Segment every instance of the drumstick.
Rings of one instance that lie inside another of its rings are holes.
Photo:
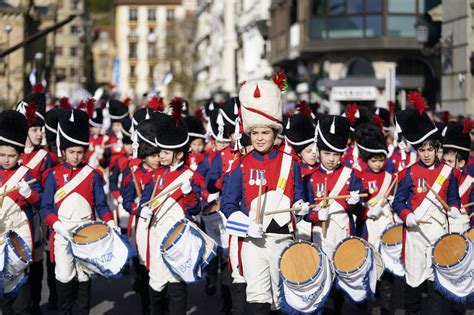
[[[153,221],[153,219],[157,213],[170,196],[172,194],[168,193],[168,195],[164,198],[163,202],[160,203],[154,211],[153,209],[152,216],[149,218],[150,220],[148,224],[148,229],[150,228],[151,224]]]
[[[137,195],[141,200],[141,197],[142,193],[139,185],[135,174],[136,168],[136,166],[134,166],[131,173],[132,173],[132,179],[134,183],[135,189],[137,193]]]
[[[474,202],[472,202],[462,205],[463,209],[464,207],[465,209],[474,205]]]
[[[19,189],[20,187],[18,186],[14,186],[16,187],[13,187],[8,190],[3,192],[0,196],[2,198],[9,194],[10,193],[15,191]],[[28,181],[25,183],[29,185],[35,183],[37,180],[36,179],[32,179]],[[5,187],[4,187],[5,189],[7,188]]]
[[[161,175],[159,175],[155,183],[155,184],[151,197],[152,200],[155,196],[156,192],[158,188],[159,183],[161,180]]]
[[[141,205],[143,206],[141,207],[146,206],[152,202],[156,199],[157,199],[181,187],[182,185],[182,183],[179,183],[168,189],[163,191],[159,194],[153,198],[146,202]]]
[[[435,196],[438,201],[439,202],[440,202],[444,209],[448,212],[450,209],[449,205],[445,202],[433,188],[426,182],[425,181],[426,185]]]
[[[390,185],[385,193],[381,203],[381,205],[383,208],[386,204],[390,195],[390,193],[395,184],[398,182],[398,174],[396,174],[394,179]],[[394,192],[394,196],[396,191],[396,189]]]
[[[4,193],[0,194],[0,208],[3,207],[4,195],[6,190],[6,186],[4,186],[3,188],[2,186],[3,192]]]
[[[77,233],[73,235],[74,237],[77,236],[81,238],[86,238],[88,237]]]
[[[282,213],[295,211],[299,211],[303,208],[299,207],[294,207],[292,208],[280,209],[278,210],[266,212],[265,215],[268,215]],[[317,198],[313,199],[316,201],[329,200],[343,199],[346,199],[351,197],[351,195],[342,195],[338,196],[332,196]],[[357,195],[360,196],[358,197],[364,198],[368,196],[368,194],[366,193],[362,193]],[[320,205],[314,204],[309,206],[310,210],[311,209],[318,207]]]
[[[418,220],[417,223],[420,224],[433,224],[431,223],[433,222],[429,221]]]
[[[327,230],[327,221],[323,221],[322,224],[322,229],[323,237],[326,238]],[[324,183],[324,197],[327,197],[327,178],[325,178]],[[328,205],[328,201],[326,200],[324,201],[323,202],[323,207],[325,207],[325,209]]]
[[[260,224],[260,220],[261,204],[262,186],[262,180],[260,171],[257,171],[258,176],[259,180],[258,198],[257,201],[256,217],[255,222],[258,224]]]

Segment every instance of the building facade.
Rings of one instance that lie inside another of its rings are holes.
[[[119,74],[118,91],[121,97],[131,97],[135,99],[139,99],[148,92],[158,92],[165,97],[172,94],[181,94],[178,86],[171,92],[170,85],[173,80],[174,74],[180,67],[178,53],[183,50],[177,48],[181,43],[180,23],[185,23],[187,18],[193,16],[195,7],[194,1],[168,0],[141,0],[137,1],[115,0],[115,41],[117,46],[119,66]]]
[[[92,52],[94,63],[94,74],[96,83],[100,86],[103,85],[107,85],[111,84],[114,80],[114,63],[117,53],[113,39],[111,34],[107,32],[103,31],[99,33],[99,37],[94,43],[92,47]]]
[[[417,42],[415,25],[419,17],[441,2],[433,0],[273,0],[271,8],[271,24],[270,33],[271,47],[270,62],[275,67],[286,69],[291,87],[302,97],[314,101],[313,97],[323,96],[329,100],[326,110],[332,113],[339,113],[346,104],[354,102],[370,108],[375,106],[386,107],[388,100],[395,100],[399,106],[404,107],[406,91],[421,90],[432,107],[441,99],[440,90],[440,67],[439,56],[431,56],[423,53],[421,45]]]

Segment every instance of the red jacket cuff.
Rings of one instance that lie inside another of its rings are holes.
[[[310,214],[310,221],[313,223],[318,223],[319,221],[318,212],[316,211],[312,211]]]
[[[414,213],[409,209],[406,209],[402,210],[400,214],[400,218],[405,222],[406,222],[406,218],[410,213]]]
[[[118,190],[114,191],[112,191],[112,194],[115,199],[118,200],[120,196],[120,191]]]
[[[197,202],[196,196],[193,190],[190,194],[186,195],[185,194],[183,198],[184,200],[185,206],[187,206],[191,207],[196,206]]]
[[[113,218],[112,212],[108,211],[109,212],[105,213],[101,219],[103,220],[101,221],[107,222],[114,219]]]
[[[27,200],[30,204],[34,204],[40,200],[40,196],[39,193],[33,190],[32,190],[30,195],[27,199]]]
[[[50,214],[46,216],[45,219],[46,224],[52,228],[52,226],[53,226],[55,222],[59,221],[58,216],[55,214]]]

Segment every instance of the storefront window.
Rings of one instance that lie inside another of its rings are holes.
[[[345,9],[345,5],[344,0],[328,0],[329,4],[329,10],[328,14],[331,15],[340,15],[344,14]]]
[[[416,16],[388,16],[387,24],[387,28],[388,36],[395,37],[415,37],[416,30],[414,26],[416,22]]]
[[[416,13],[416,7],[417,1],[415,0],[389,0],[388,3],[388,11],[391,13]]]
[[[360,14],[364,13],[364,0],[353,0],[347,2],[347,13],[350,14]]]
[[[343,16],[341,17],[332,17],[328,19],[328,38],[346,38],[363,37],[363,21],[362,16]]]
[[[382,36],[382,17],[379,15],[371,15],[366,17],[365,33],[365,37],[378,37]]]

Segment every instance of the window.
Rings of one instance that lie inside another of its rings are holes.
[[[292,0],[291,4],[290,21],[290,25],[296,24],[298,20],[297,11],[298,13],[297,0]]]
[[[353,76],[373,76],[375,75],[374,70],[370,61],[364,58],[356,57],[349,61],[347,68],[347,72],[346,77]]]
[[[138,12],[136,8],[134,9],[130,9],[129,12],[129,21],[137,21],[138,16]]]
[[[72,25],[70,28],[71,35],[72,34],[76,34],[76,35],[80,33],[80,27],[77,25]]]
[[[154,78],[154,65],[150,65],[149,68],[149,78],[152,79]]]
[[[135,65],[131,65],[130,68],[130,77],[134,78],[135,76],[136,78],[136,67]]]
[[[136,43],[130,43],[129,48],[129,58],[136,58],[137,56],[137,47]]]
[[[154,45],[148,45],[148,58],[156,58],[156,46]]]
[[[130,28],[130,37],[136,38],[137,37],[138,37],[137,29],[133,27],[134,28]]]
[[[173,9],[167,9],[167,21],[173,21],[175,18],[175,10]]]
[[[391,13],[416,13],[416,0],[389,0],[388,3],[388,11]]]
[[[416,16],[400,16],[388,16],[387,25],[388,35],[394,37],[415,37],[416,33],[416,30],[414,26],[416,22]]]
[[[72,0],[71,3],[71,9],[73,10],[77,10],[79,9],[79,5],[80,1],[78,0]],[[61,2],[60,0],[59,2]]]
[[[71,77],[75,77],[77,74],[77,69],[73,67],[71,67],[70,70],[70,75]]]
[[[154,9],[148,9],[148,21],[156,21],[156,10]]]
[[[70,56],[74,57],[77,56],[77,47],[73,47],[75,46],[71,47],[70,48]]]
[[[56,46],[55,49],[55,55],[60,56],[63,54],[63,47],[59,46]]]

